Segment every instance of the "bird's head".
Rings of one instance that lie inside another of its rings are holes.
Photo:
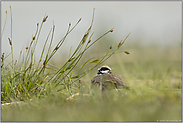
[[[101,66],[98,70],[97,76],[98,75],[107,73],[111,73],[111,68],[109,66],[105,65]]]

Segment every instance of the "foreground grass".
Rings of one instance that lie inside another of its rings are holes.
[[[43,98],[34,98],[30,101],[25,101],[25,103],[15,104],[14,105],[2,106],[1,113],[2,121],[165,121],[163,122],[170,121],[179,122],[183,119],[181,118],[182,114],[182,83],[181,60],[180,49],[174,48],[170,48],[166,50],[160,52],[156,56],[152,53],[157,52],[162,49],[150,49],[146,49],[146,53],[142,54],[145,51],[141,50],[138,50],[138,53],[132,51],[131,55],[125,56],[123,54],[123,61],[120,54],[116,54],[111,61],[109,60],[107,64],[113,67],[113,72],[122,74],[125,79],[127,84],[133,89],[131,90],[123,90],[120,92],[116,92],[115,90],[107,92],[106,96],[101,96],[99,92],[91,93],[90,86],[90,81],[94,75],[91,73],[81,79],[81,91],[75,92],[71,97],[68,93],[60,92],[60,93],[52,91],[49,95]],[[171,53],[176,52],[176,56]]]

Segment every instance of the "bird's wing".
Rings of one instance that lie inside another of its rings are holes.
[[[100,86],[100,82],[101,76],[99,75],[97,76],[96,76],[91,80],[92,86],[94,85],[99,87]]]
[[[110,75],[109,75],[111,79],[115,84],[116,82],[117,87],[122,86],[125,88],[129,88],[122,77],[120,76],[122,75],[119,75],[111,73]]]
[[[92,86],[94,85],[98,87],[100,86],[100,83],[102,83],[103,89],[106,88],[116,88],[123,87],[128,88],[128,87],[120,75],[112,74],[114,73],[109,74],[105,73],[107,74],[104,74],[96,76],[91,80]]]

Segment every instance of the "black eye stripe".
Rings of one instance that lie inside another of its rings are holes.
[[[111,69],[104,67],[105,68],[101,68],[100,71],[104,71],[109,70]]]

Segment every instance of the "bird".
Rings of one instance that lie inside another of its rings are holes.
[[[111,69],[108,65],[105,65],[101,66],[99,69],[98,67],[98,72],[95,77],[91,80],[91,85],[92,89],[94,87],[101,88],[102,91],[106,90],[117,89],[126,88],[130,89],[129,88],[125,82],[124,81],[124,80],[120,75],[112,73],[111,70]]]

